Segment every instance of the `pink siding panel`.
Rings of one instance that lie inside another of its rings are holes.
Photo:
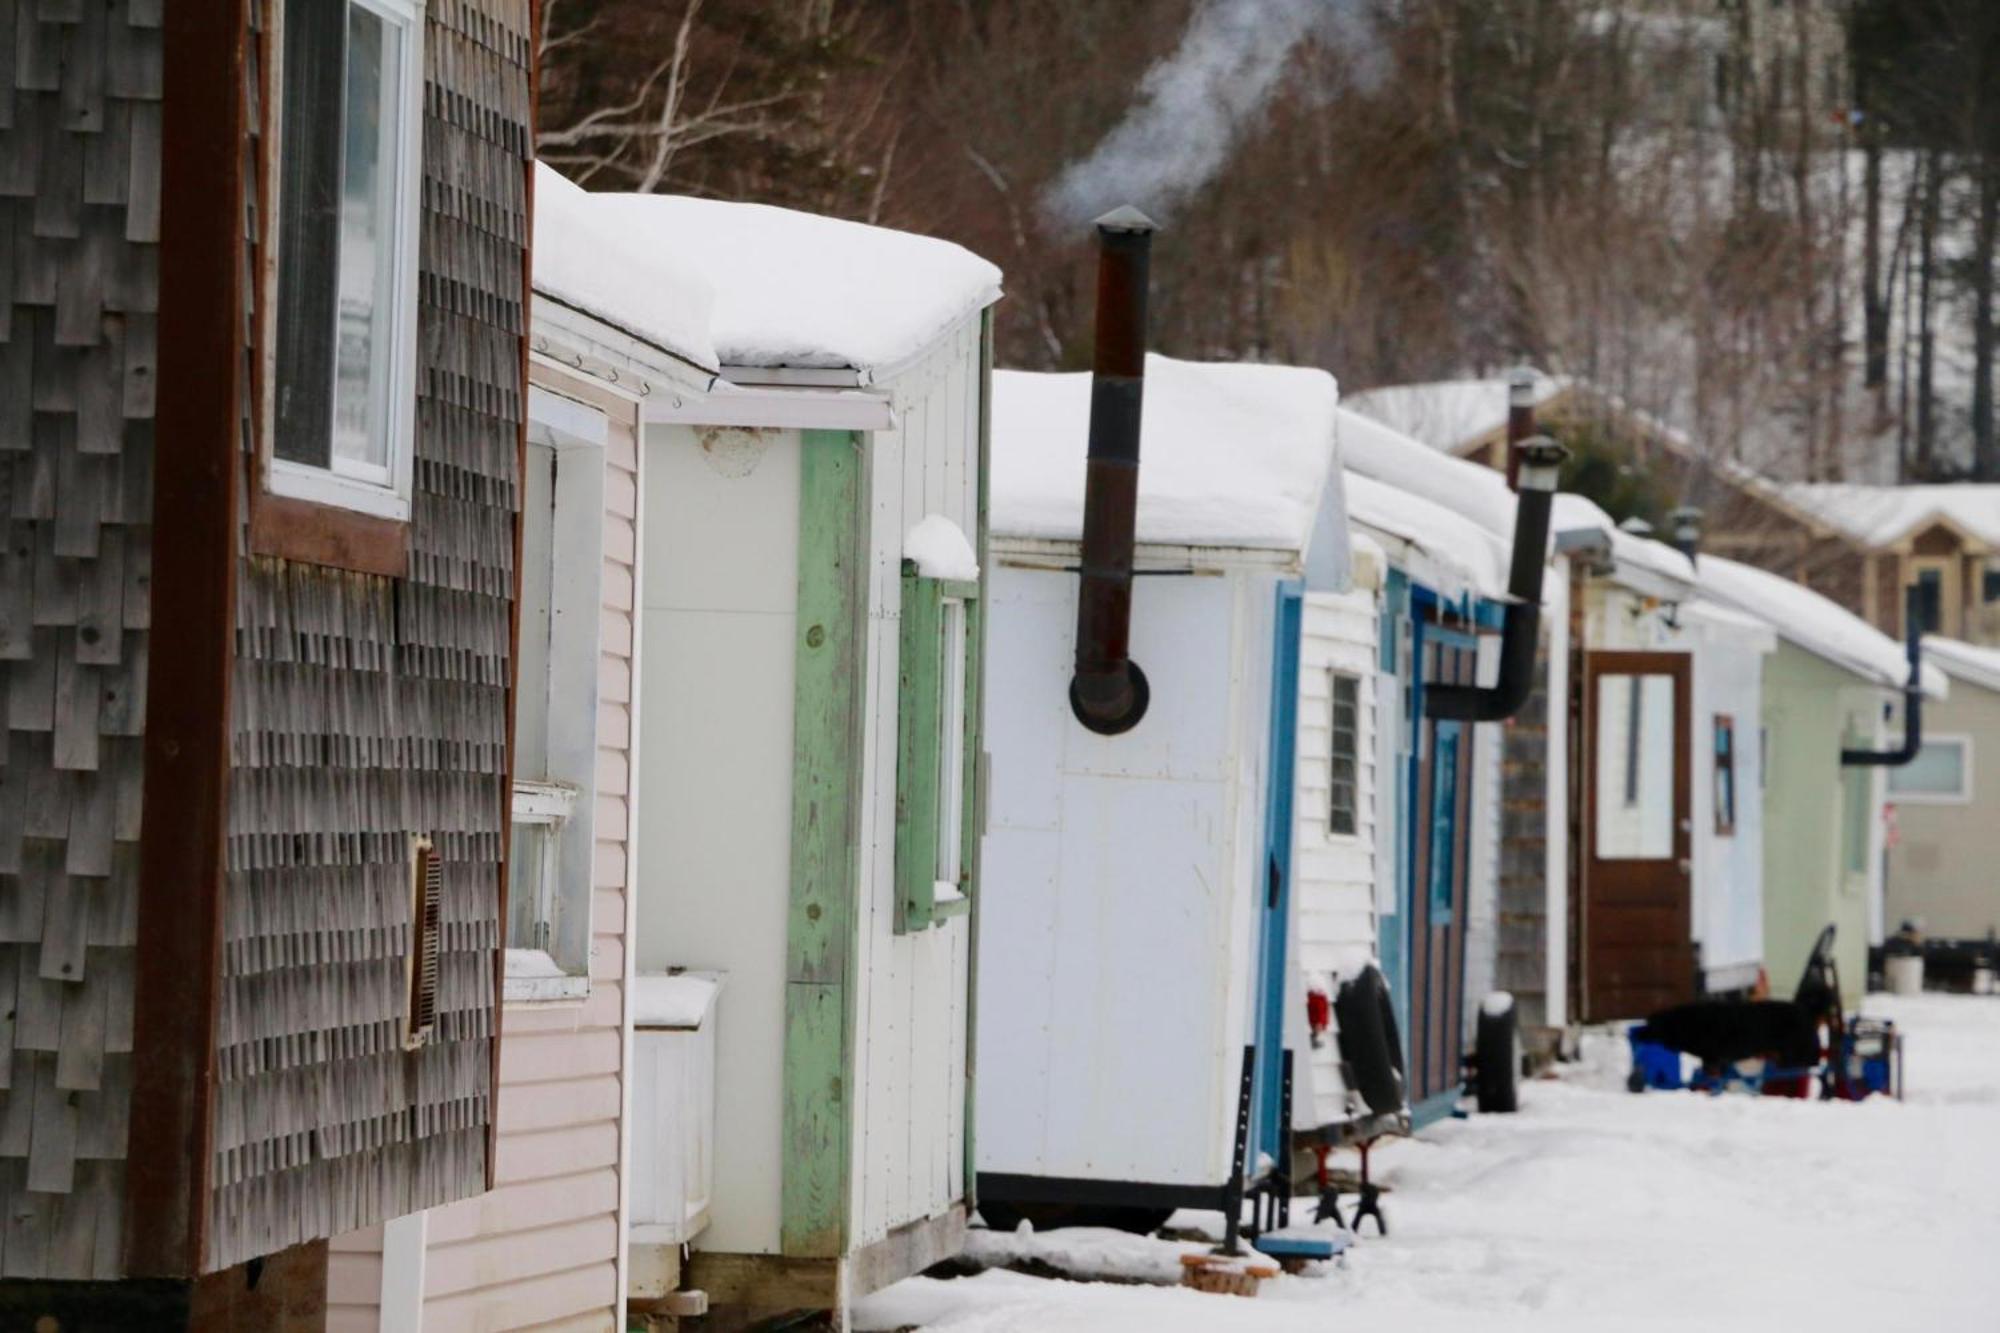
[[[600,1330],[610,1327],[612,1303],[616,1300],[617,1273],[613,1262],[607,1261],[526,1281],[487,1285],[465,1293],[426,1302],[427,1320],[439,1329],[521,1329]],[[602,1311],[594,1317],[577,1311]]]
[[[518,1230],[522,1217],[535,1217],[543,1226],[580,1221],[615,1211],[617,1196],[616,1170],[606,1169],[584,1175],[563,1177],[502,1187],[485,1195],[434,1211],[428,1222],[428,1239],[433,1249],[506,1232],[510,1226]]]
[[[431,1246],[427,1259],[426,1298],[451,1295],[474,1288],[574,1270],[601,1261],[616,1253],[616,1221],[610,1210],[596,1217],[523,1231],[483,1235],[467,1242]]]

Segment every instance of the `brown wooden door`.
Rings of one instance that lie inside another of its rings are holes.
[[[1450,1110],[1461,1084],[1464,958],[1471,841],[1474,729],[1470,723],[1423,719],[1417,761],[1413,886],[1411,895],[1408,970],[1410,994],[1407,1073],[1410,1102],[1420,1124]],[[1471,637],[1426,625],[1420,640],[1423,680],[1472,684],[1475,658]]]
[[[1579,975],[1583,1019],[1591,1022],[1636,1018],[1695,997],[1695,962],[1691,925],[1690,657],[1684,653],[1600,652],[1587,654],[1585,668],[1583,769],[1585,873],[1581,903]]]

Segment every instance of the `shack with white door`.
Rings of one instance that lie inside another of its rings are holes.
[[[1229,1190],[1248,1080],[1256,1080],[1259,1123],[1276,1124],[1276,1086],[1286,1025],[1284,951],[1289,941],[1290,803],[1302,578],[1310,545],[1334,586],[1346,583],[1347,536],[1335,465],[1335,382],[1323,372],[1272,366],[1188,363],[1146,356],[1137,453],[1136,528],[1128,527],[1130,661],[1144,686],[1140,717],[1124,728],[1084,720],[1073,683],[1087,653],[1078,607],[1094,595],[1078,576],[1087,535],[1086,436],[1094,486],[1102,442],[1090,375],[1001,372],[995,376],[993,563],[987,670],[992,775],[981,930],[978,1155],[981,1208],[990,1224],[1016,1216],[1149,1220],[1185,1203],[1215,1208]]]
[[[1763,750],[1765,959],[1773,987],[1782,995],[1796,983],[1822,929],[1835,926],[1835,957],[1846,993],[1856,998],[1865,984],[1868,947],[1883,940],[1886,776],[1920,752],[1922,700],[1946,698],[1947,675],[1854,614],[1812,590],[1776,575],[1716,556],[1700,555],[1698,562],[1704,594],[1771,624],[1780,642],[1763,671]]]
[[[713,974],[715,1118],[704,1229],[686,1237],[698,1199],[633,1222],[634,1299],[659,1300],[675,1280],[733,1308],[831,1310],[956,1251],[969,1205],[971,986],[981,764],[979,644],[984,572],[987,309],[1000,294],[995,267],[951,244],[775,208],[660,196],[595,195],[592,212],[639,243],[685,256],[715,289],[711,331],[722,379],[708,395],[652,394],[644,408],[635,770],[637,909],[632,945],[639,979]],[[657,1079],[654,1105],[634,1103],[639,1124],[674,1113],[675,1079]],[[673,1273],[682,1239],[693,1246],[685,1274]]]

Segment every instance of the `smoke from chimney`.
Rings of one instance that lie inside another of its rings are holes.
[[[1202,0],[1174,52],[1143,76],[1134,106],[1086,158],[1071,164],[1057,177],[1042,201],[1051,224],[1065,230],[1116,204],[1132,202],[1159,218],[1201,188],[1220,171],[1241,130],[1266,107],[1295,48],[1314,32],[1362,56],[1353,66],[1362,75],[1373,72],[1374,39],[1359,0]]]

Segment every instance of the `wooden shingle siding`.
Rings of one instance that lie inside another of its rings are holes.
[[[103,1278],[119,1272],[131,1063],[136,892],[151,556],[153,377],[158,281],[161,36],[157,9],[123,0],[68,7],[0,4],[0,1016],[0,1275]]]
[[[217,1093],[208,1268],[478,1193],[486,1180],[501,866],[507,822],[506,743],[521,382],[530,52],[526,0],[432,1],[428,7],[418,331],[417,426],[408,577],[393,579],[245,555],[238,576]],[[411,837],[431,838],[442,861],[438,1017],[432,1040],[406,1052]]]

